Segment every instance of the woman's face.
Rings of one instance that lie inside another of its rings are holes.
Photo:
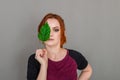
[[[51,18],[47,20],[48,23],[50,27],[51,32],[50,33],[50,39],[46,41],[45,40],[45,45],[52,46],[58,46],[56,45],[60,46],[60,24],[57,19],[53,18]]]

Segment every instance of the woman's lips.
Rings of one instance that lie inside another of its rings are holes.
[[[48,39],[51,40],[55,40],[53,39]]]

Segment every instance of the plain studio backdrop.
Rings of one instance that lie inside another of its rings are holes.
[[[55,13],[61,15],[65,22],[66,28],[67,43],[66,43],[64,47],[74,49],[81,52],[87,59],[90,64],[91,64],[93,69],[93,73],[91,79],[92,80],[120,80],[120,64],[119,60],[120,56],[120,0],[0,0],[0,80],[26,80],[27,70],[27,65],[28,57],[36,51],[36,49],[41,48],[42,46],[37,37],[37,28],[43,16],[50,12]],[[78,71],[79,75],[80,71]]]

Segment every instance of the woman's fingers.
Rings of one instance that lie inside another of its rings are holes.
[[[46,63],[47,59],[47,50],[45,49],[38,49],[37,51],[36,49],[35,59],[39,61],[41,63]]]
[[[43,48],[44,56],[47,60],[48,57],[47,56],[47,51],[48,50],[44,49]]]
[[[41,49],[38,49],[36,52],[36,56],[41,57],[39,56],[43,56],[44,53],[43,52]]]
[[[36,50],[35,58],[39,61],[40,60],[42,55],[43,55],[43,53],[41,49],[37,49],[39,50]]]

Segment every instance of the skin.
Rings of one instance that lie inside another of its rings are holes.
[[[41,68],[38,75],[37,80],[48,80],[46,79],[47,77],[47,72],[48,62],[48,58],[54,61],[58,61],[63,59],[66,55],[67,54],[67,50],[63,48],[60,47],[60,26],[59,22],[55,19],[53,18],[51,18],[47,20],[48,23],[50,27],[51,31],[50,35],[50,39],[44,42],[45,48],[46,49],[37,49],[36,52],[35,59],[41,64]],[[78,80],[89,80],[91,76],[92,72],[92,69],[89,63],[86,68],[83,70],[82,71],[78,78]]]

